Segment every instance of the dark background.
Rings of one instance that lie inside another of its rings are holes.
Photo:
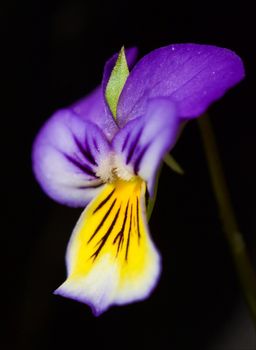
[[[255,151],[256,147],[255,126],[255,65],[256,59],[254,10],[249,7],[249,1],[231,2],[180,3],[172,1],[165,3],[156,1],[152,4],[135,1],[97,2],[77,0],[48,2],[47,1],[8,1],[1,3],[1,55],[4,61],[1,67],[2,96],[1,131],[1,175],[2,179],[1,196],[4,209],[1,221],[2,240],[1,255],[3,259],[1,273],[3,339],[3,349],[88,349],[155,348],[159,349],[254,350],[256,346],[255,336],[246,306],[243,301],[227,244],[223,235],[209,179],[197,124],[190,122],[174,150],[174,154],[185,170],[185,176],[176,175],[164,166],[157,201],[150,225],[153,237],[163,257],[163,272],[158,286],[152,296],[146,301],[122,307],[113,307],[99,318],[94,318],[87,306],[52,295],[52,291],[65,279],[64,254],[73,227],[80,214],[80,210],[63,207],[50,200],[36,183],[31,170],[31,148],[35,135],[44,121],[57,109],[67,105],[86,94],[100,83],[104,61],[122,46],[138,46],[141,56],[158,47],[179,42],[191,42],[213,44],[233,49],[243,58],[247,73],[247,78],[210,109],[236,214],[251,255],[255,257],[256,208],[255,203]]]

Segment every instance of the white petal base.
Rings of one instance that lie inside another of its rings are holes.
[[[160,272],[160,258],[158,254],[155,254],[155,260],[148,268],[147,273],[134,283],[127,280],[123,285],[122,289],[117,288],[120,276],[118,264],[112,264],[110,256],[103,256],[95,266],[93,270],[84,278],[72,279],[67,279],[59,288],[55,290],[54,294],[70,298],[89,305],[92,309],[95,316],[98,316],[105,311],[112,305],[121,305],[130,303],[136,301],[143,300],[149,296],[157,283]]]

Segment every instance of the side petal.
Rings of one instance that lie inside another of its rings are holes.
[[[128,78],[120,97],[117,112],[117,120],[121,128],[129,120],[144,114],[146,107],[147,99],[160,96],[166,96],[170,97],[178,104],[180,116],[184,119],[189,119],[198,116],[204,112],[210,104],[221,97],[230,88],[239,82],[244,76],[244,68],[241,59],[233,52],[227,49],[212,46],[193,44],[178,44],[161,48],[153,51],[141,59],[135,66]]]
[[[33,146],[32,158],[33,162],[33,168],[37,179],[44,190],[48,195],[60,203],[72,206],[85,206],[99,191],[102,183],[96,174],[99,165],[109,152],[110,148],[109,144],[102,132],[95,124],[81,120],[71,110],[61,110],[48,120],[39,133]]]
[[[163,157],[171,148],[174,144],[176,140],[179,125],[179,121],[176,110],[175,105],[167,98],[162,97],[153,99],[149,101],[144,116],[135,119],[127,123],[116,135],[112,142],[113,148],[118,155],[116,167],[116,171],[120,177],[125,178],[124,171],[133,175],[138,175],[147,182],[149,193],[153,196],[154,183],[156,171]]]
[[[101,193],[83,212],[74,230],[68,246],[66,259],[68,274],[67,280],[57,289],[55,293],[90,305],[95,315],[99,315],[112,305],[128,303],[146,298],[151,292],[157,283],[160,272],[160,258],[150,238],[145,217],[145,183],[138,178],[128,182],[119,180],[114,183],[106,185]]]

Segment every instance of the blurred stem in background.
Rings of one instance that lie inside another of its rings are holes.
[[[223,231],[228,242],[238,276],[243,292],[246,301],[252,317],[255,328],[256,328],[256,275],[246,250],[246,246],[242,235],[239,230],[232,206],[223,171],[214,134],[209,117],[205,113],[198,121],[209,170],[215,197],[218,205],[221,220],[223,224]]]

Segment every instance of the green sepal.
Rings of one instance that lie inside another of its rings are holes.
[[[147,220],[149,221],[151,217],[155,204],[157,195],[159,181],[162,168],[162,166],[160,166],[160,168],[158,170],[155,181],[154,190],[153,196],[148,198],[147,207]]]
[[[126,81],[129,74],[129,70],[126,58],[125,53],[124,47],[123,46],[118,56],[117,60],[113,69],[106,87],[105,94],[106,100],[111,111],[115,119],[116,119],[117,107],[118,101],[121,93]]]
[[[164,163],[172,170],[177,173],[181,175],[184,175],[184,170],[182,168],[173,157],[169,154],[165,155],[164,159]]]
[[[147,207],[147,217],[148,221],[150,220],[154,207],[156,200],[158,188],[159,180],[162,168],[162,166],[160,166],[156,176],[154,188],[154,192],[153,196],[148,198]],[[170,154],[167,154],[164,158],[164,163],[171,169],[177,173],[181,175],[185,174],[184,173],[184,171],[181,167],[176,161]]]
[[[153,198],[152,196],[148,198],[147,207],[147,218],[149,222],[149,218],[150,219],[155,205],[158,188],[158,186],[160,175],[162,169],[162,165],[158,170],[155,181]],[[164,157],[164,161],[167,166],[174,171],[179,174],[182,175],[184,174],[184,170],[182,168],[170,154],[168,154]]]

